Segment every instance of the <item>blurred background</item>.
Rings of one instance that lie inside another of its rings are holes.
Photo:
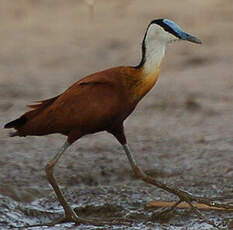
[[[145,98],[126,122],[126,130],[129,142],[134,150],[139,164],[151,174],[162,178],[167,182],[182,186],[187,190],[207,194],[232,195],[233,163],[233,147],[233,67],[233,4],[232,0],[198,0],[194,1],[146,0],[34,0],[20,0],[16,1],[0,0],[0,121],[1,127],[7,122],[16,118],[28,109],[24,107],[34,101],[49,98],[61,93],[70,85],[86,75],[114,66],[125,65],[136,65],[141,59],[141,44],[146,28],[150,21],[156,18],[167,18],[175,21],[184,30],[202,39],[202,46],[185,42],[177,42],[167,49],[158,84]],[[44,137],[8,138],[8,130],[0,129],[1,157],[0,194],[11,199],[28,203],[52,193],[45,178],[44,166],[66,139],[58,134]],[[68,190],[72,187],[78,193],[84,184],[87,192],[93,186],[112,186],[118,184],[126,184],[132,189],[143,184],[134,178],[121,148],[111,136],[102,133],[85,137],[68,150],[55,172],[59,182]],[[14,223],[15,219],[4,217],[6,222]],[[151,194],[159,199],[160,194],[150,190]]]

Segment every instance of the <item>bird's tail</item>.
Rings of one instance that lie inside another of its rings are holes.
[[[41,112],[52,104],[58,97],[57,95],[56,97],[41,101],[38,102],[40,103],[33,105],[32,105],[27,106],[33,109],[33,110],[27,112],[15,120],[12,121],[8,123],[3,127],[6,128],[12,128],[16,129],[16,131],[9,134],[10,137],[32,135],[30,128],[27,131],[28,127],[26,127],[28,123],[33,120],[34,117],[38,116]]]
[[[4,128],[15,128],[16,130],[23,126],[27,121],[27,119],[25,115],[23,115],[17,119],[10,122],[5,125]],[[10,138],[11,137],[18,136],[18,131],[13,132],[9,133]]]
[[[22,115],[24,116],[22,116],[19,118],[8,123],[3,127],[5,128],[16,128],[21,126],[25,124],[27,120],[26,117],[27,116]]]

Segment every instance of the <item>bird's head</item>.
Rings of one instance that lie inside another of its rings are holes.
[[[166,46],[170,43],[180,40],[184,40],[199,44],[201,44],[201,40],[198,38],[190,34],[185,32],[174,22],[170,20],[166,19],[156,19],[151,22],[147,28],[142,44],[142,58],[140,63],[135,67],[140,68],[144,65],[144,72],[151,72],[155,71],[155,66],[156,68],[160,65],[165,53]]]
[[[154,41],[158,41],[158,42],[167,44],[178,40],[184,40],[189,41],[195,43],[201,44],[201,40],[198,38],[190,34],[185,32],[174,22],[170,20],[166,19],[156,19],[151,22],[148,27],[145,38],[148,42]]]

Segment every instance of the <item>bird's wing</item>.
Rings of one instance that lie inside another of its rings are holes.
[[[81,91],[81,87],[78,86],[83,86],[87,85],[92,86],[90,85],[105,84],[109,84],[110,82],[103,78],[97,79],[93,78],[90,76],[91,77],[87,77],[80,80],[75,83],[64,92],[64,93],[67,91],[72,91],[74,88],[76,92],[79,88]],[[32,104],[26,106],[35,110],[40,109],[40,110],[47,107],[55,102],[62,94],[59,95],[48,99],[43,100],[35,101],[36,104]]]

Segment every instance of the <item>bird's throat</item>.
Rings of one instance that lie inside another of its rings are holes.
[[[157,42],[158,43],[153,42],[149,42],[145,44],[145,53],[143,54],[145,59],[144,64],[142,67],[142,69],[145,75],[150,75],[156,72],[157,72],[160,67],[160,66],[165,54],[165,50],[166,48],[165,44],[164,44]]]

